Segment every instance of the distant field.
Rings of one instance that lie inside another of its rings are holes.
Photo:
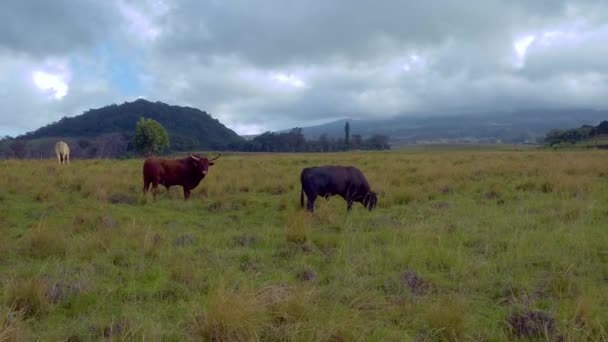
[[[451,150],[303,154],[227,155],[220,158],[187,203],[182,198],[181,188],[162,190],[156,201],[142,196],[142,160],[74,160],[70,166],[61,166],[54,160],[0,161],[0,340],[86,341],[100,339],[170,341],[194,340],[349,341],[363,340],[404,341],[467,340],[488,341],[521,339],[579,341],[608,340],[608,151]],[[360,167],[379,196],[378,209],[370,213],[357,203],[349,215],[342,199],[319,200],[317,213],[312,217],[299,209],[299,172],[304,167],[323,164],[345,164]]]

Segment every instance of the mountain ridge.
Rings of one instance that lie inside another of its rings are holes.
[[[588,124],[595,124],[608,118],[608,111],[591,109],[544,109],[540,108],[506,112],[486,112],[456,115],[452,114],[420,116],[419,114],[410,116],[402,115],[385,119],[341,119],[318,125],[300,127],[305,137],[314,139],[325,133],[329,138],[339,138],[344,136],[344,125],[348,120],[350,127],[350,135],[359,134],[366,137],[376,134],[389,136],[391,143],[397,145],[433,143],[459,143],[463,142],[504,143],[535,143],[540,141],[549,130],[557,128],[566,128]],[[286,129],[279,132],[290,131]]]

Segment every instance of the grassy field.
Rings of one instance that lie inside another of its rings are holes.
[[[468,340],[487,341],[523,339],[579,341],[608,339],[608,151],[466,151],[410,151],[322,154],[229,155],[221,157],[186,203],[179,188],[163,189],[155,201],[142,195],[142,160],[75,160],[68,166],[59,166],[56,160],[0,161],[0,341],[174,340],[356,341],[361,340],[402,341]],[[348,215],[343,199],[318,200],[318,211],[312,216],[299,209],[299,173],[303,167],[325,164],[355,165],[364,172],[379,197],[377,210],[368,212],[358,203]]]

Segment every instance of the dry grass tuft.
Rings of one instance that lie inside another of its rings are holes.
[[[206,307],[200,312],[195,313],[188,324],[190,334],[193,339],[209,341],[244,341],[259,340],[261,332],[269,326],[267,311],[266,307],[254,293],[246,290],[236,290],[227,288],[223,286],[219,286],[209,294]]]
[[[61,233],[53,232],[44,226],[41,226],[31,231],[26,240],[26,246],[27,252],[30,256],[38,258],[45,258],[65,254],[65,239]]]
[[[0,307],[0,341],[5,342],[17,342],[31,340],[31,334],[24,321],[25,317],[24,313],[21,311],[16,311],[10,310],[5,307]]]
[[[467,332],[467,328],[465,319],[467,315],[467,311],[466,304],[463,299],[454,295],[455,296],[448,296],[440,297],[438,301],[431,304],[424,315],[425,322],[435,336],[443,340],[454,341],[458,341],[463,339]]]
[[[4,288],[4,299],[7,306],[15,309],[15,310],[23,313],[25,317],[34,317],[46,313],[50,307],[50,302],[46,295],[48,290],[46,286],[46,282],[40,278],[22,278],[12,277],[5,281]]]
[[[168,260],[167,268],[169,272],[170,279],[175,282],[197,291],[206,290],[208,286],[207,278],[204,272],[200,271],[200,267],[197,262],[191,258],[182,256],[175,256]]]
[[[297,212],[299,213],[294,213],[287,216],[284,229],[287,242],[297,244],[304,244],[310,240],[311,230],[310,226],[311,224],[311,219],[308,213],[302,212]]]
[[[159,233],[153,233],[149,231],[145,235],[143,241],[142,249],[144,254],[146,258],[156,258],[160,255],[161,249],[164,243],[164,239],[162,237]]]

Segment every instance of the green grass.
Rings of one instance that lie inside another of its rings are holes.
[[[180,188],[162,189],[156,200],[142,195],[142,160],[75,160],[67,167],[53,161],[0,161],[0,340],[169,340],[301,341],[516,340],[608,340],[608,153],[601,151],[481,151],[453,149],[323,154],[233,154],[221,157],[186,203]],[[322,164],[345,164],[360,167],[379,196],[378,209],[370,213],[357,203],[348,215],[342,198],[321,199],[313,217],[299,208],[299,173],[303,167]]]

